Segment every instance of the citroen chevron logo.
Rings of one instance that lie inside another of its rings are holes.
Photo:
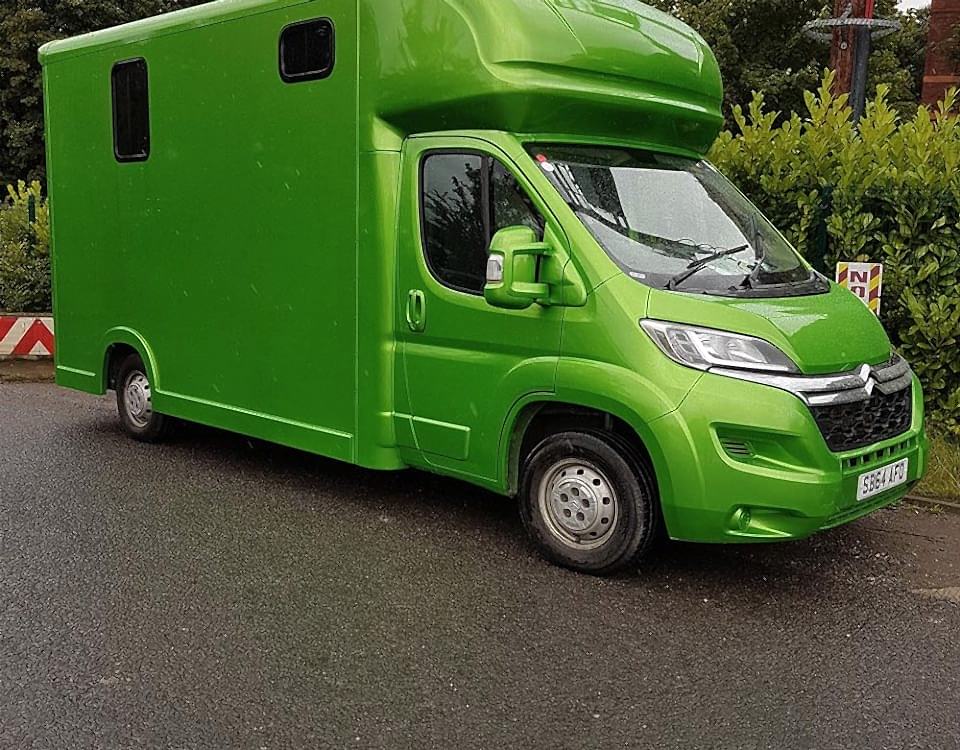
[[[860,368],[859,375],[860,379],[863,381],[865,390],[868,396],[871,396],[877,384],[874,378],[872,377],[873,371],[870,365],[865,364]]]

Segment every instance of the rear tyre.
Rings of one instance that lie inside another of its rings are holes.
[[[160,442],[169,433],[170,419],[153,410],[152,391],[146,369],[139,355],[130,353],[121,363],[117,372],[116,389],[119,416],[125,431],[133,438],[139,441],[149,443]]]
[[[559,565],[582,572],[597,575],[609,574],[638,562],[648,552],[658,533],[660,511],[652,471],[636,456],[626,441],[611,433],[570,431],[548,437],[532,450],[524,465],[521,482],[520,509],[525,528],[546,558]]]

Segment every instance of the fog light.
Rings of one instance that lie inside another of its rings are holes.
[[[733,516],[733,522],[740,531],[746,531],[751,523],[752,517],[751,511],[747,508],[741,508],[736,511]]]

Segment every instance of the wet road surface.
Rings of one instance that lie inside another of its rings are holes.
[[[640,570],[606,580],[571,574],[540,561],[524,537],[513,503],[453,481],[415,473],[377,474],[209,429],[188,426],[168,446],[144,447],[121,435],[112,402],[37,384],[0,384],[0,748],[515,748],[718,747],[771,748],[952,748],[960,744],[960,517],[899,507],[799,544],[745,548],[668,544]]]

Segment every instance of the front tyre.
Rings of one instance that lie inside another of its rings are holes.
[[[608,574],[638,562],[650,548],[659,527],[659,503],[651,470],[634,453],[626,441],[613,434],[598,432],[565,432],[548,437],[531,452],[524,466],[521,483],[520,507],[524,525],[547,559],[574,570],[597,575]]]
[[[144,365],[139,355],[131,353],[120,365],[117,376],[116,387],[118,410],[123,427],[130,436],[139,441],[150,443],[161,441],[169,431],[169,418],[154,411],[151,385]]]

